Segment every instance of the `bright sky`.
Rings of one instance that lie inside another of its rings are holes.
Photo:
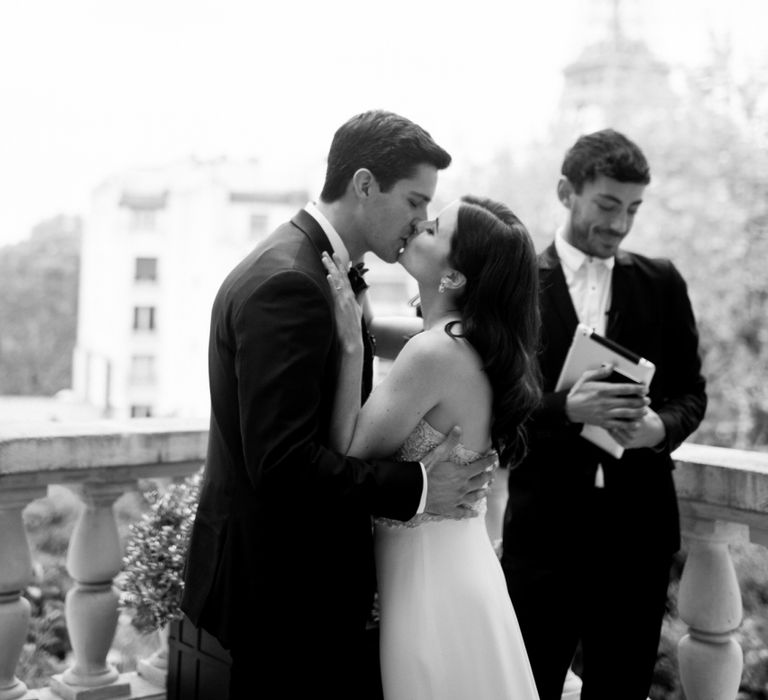
[[[185,156],[263,156],[282,168],[319,171],[335,128],[353,114],[376,106],[399,112],[424,125],[450,152],[480,161],[497,147],[523,142],[541,133],[557,107],[563,66],[576,57],[583,46],[601,35],[605,10],[614,0],[474,0],[462,3],[430,0],[22,0],[2,2],[0,21],[0,245],[24,238],[36,222],[59,213],[85,213],[91,189],[107,176],[126,167],[161,164]],[[624,0],[628,33],[643,35],[660,56],[674,65],[699,62],[706,53],[710,32],[718,39],[731,33],[742,65],[766,64],[764,29],[768,24],[768,0]]]

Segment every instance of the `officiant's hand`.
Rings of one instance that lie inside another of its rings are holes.
[[[422,461],[426,469],[428,481],[427,500],[425,512],[433,514],[457,518],[471,517],[478,514],[472,508],[480,499],[486,496],[495,471],[498,466],[498,457],[495,453],[479,459],[469,465],[461,465],[448,461],[451,453],[460,440],[461,431],[458,426],[453,428],[444,441],[430,452]]]
[[[661,449],[666,435],[666,429],[659,415],[649,407],[642,419],[634,422],[629,426],[624,426],[610,430],[610,433],[616,441],[626,449],[646,447]]]
[[[609,376],[614,369],[611,365],[599,369],[586,371],[576,382],[568,393],[566,400],[566,415],[572,423],[584,423],[600,426],[608,430],[623,428],[636,429],[646,414],[650,401],[647,396],[648,388],[644,384],[601,381]]]

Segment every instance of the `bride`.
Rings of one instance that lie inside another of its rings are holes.
[[[461,428],[462,443],[452,453],[452,460],[462,465],[495,448],[504,464],[515,460],[523,448],[521,426],[539,396],[534,357],[538,331],[537,282],[534,247],[524,226],[508,208],[491,200],[465,197],[447,206],[434,221],[421,222],[399,260],[418,283],[425,330],[407,341],[388,373],[361,409],[359,403],[363,354],[360,323],[361,310],[336,259],[324,258],[335,301],[337,328],[343,351],[331,432],[337,451],[366,459],[394,455],[400,460],[418,460],[442,440],[454,425]],[[485,499],[458,520],[424,513],[407,522],[379,519],[374,526],[380,613],[382,683],[386,700],[466,700],[530,700],[539,698],[502,571],[484,526]]]

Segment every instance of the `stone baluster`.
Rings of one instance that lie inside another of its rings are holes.
[[[23,508],[33,500],[45,496],[46,487],[0,489],[0,700],[14,700],[27,694],[27,686],[14,675],[28,631],[30,612],[29,602],[20,595],[32,579],[32,572],[30,552],[22,517]]]
[[[116,522],[112,506],[118,497],[136,485],[115,483],[85,483],[77,491],[85,506],[77,522],[70,541],[67,559],[67,570],[76,583],[66,596],[65,611],[69,635],[73,649],[74,663],[66,672],[51,678],[51,690],[67,700],[92,697],[94,688],[99,688],[98,699],[130,696],[130,683],[119,681],[119,673],[106,659],[115,634],[119,613],[119,595],[112,581],[122,568],[122,555]]]
[[[680,640],[678,647],[679,673],[687,700],[734,700],[737,696],[743,665],[743,652],[733,636],[742,619],[742,606],[741,595],[733,563],[727,545],[743,537],[745,526],[721,522],[697,520],[686,531],[688,554],[680,584],[678,604],[680,618],[689,626],[689,633]]]
[[[161,629],[157,631],[158,647],[156,651],[148,658],[139,660],[137,664],[137,671],[140,676],[148,681],[161,688],[166,688],[169,660],[168,661],[169,645],[169,633],[170,623],[166,623]]]

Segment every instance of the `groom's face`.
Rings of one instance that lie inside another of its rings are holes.
[[[366,247],[384,261],[391,263],[395,262],[409,241],[413,237],[416,223],[427,218],[427,206],[434,196],[437,183],[437,168],[427,164],[418,165],[411,177],[397,181],[388,192],[382,192],[375,182],[373,186],[373,195],[366,206],[366,224],[364,232]]]

